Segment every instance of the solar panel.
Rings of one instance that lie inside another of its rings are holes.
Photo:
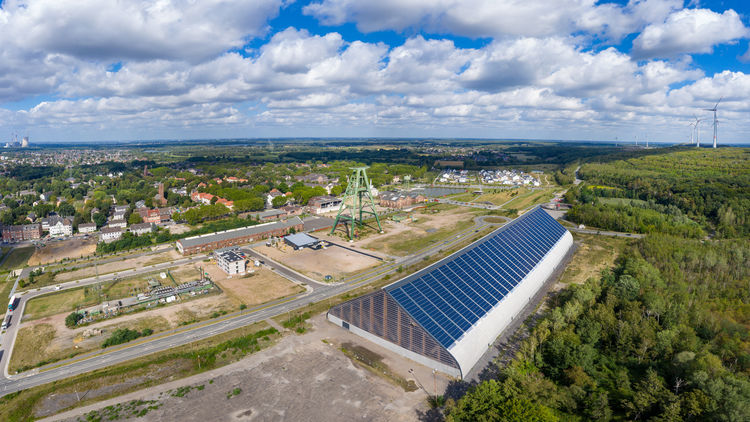
[[[415,320],[446,349],[450,347],[488,312],[502,301],[544,257],[547,253],[565,233],[566,229],[539,207],[518,218],[472,246],[385,289],[404,309]]]

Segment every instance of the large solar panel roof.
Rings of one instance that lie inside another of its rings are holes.
[[[537,207],[469,247],[464,249],[444,260],[385,288],[388,293],[428,332],[446,349],[452,346],[480,319],[500,302],[536,265],[565,233],[566,229],[542,209]]]

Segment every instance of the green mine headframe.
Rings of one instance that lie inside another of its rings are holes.
[[[380,232],[383,232],[375,206],[374,200],[371,191],[371,186],[366,171],[367,167],[353,167],[351,176],[349,177],[347,187],[334,224],[330,233],[333,234],[341,221],[347,225],[347,232],[351,242],[354,238],[355,226],[364,226],[363,214],[370,214],[374,216]]]

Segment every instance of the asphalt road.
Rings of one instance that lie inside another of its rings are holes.
[[[261,321],[280,314],[286,313],[309,304],[319,302],[379,279],[388,274],[395,273],[400,266],[407,266],[418,262],[431,255],[468,239],[490,223],[485,222],[484,217],[476,217],[474,225],[451,238],[390,263],[384,264],[343,282],[332,284],[320,283],[279,264],[265,257],[259,257],[273,270],[295,282],[307,284],[308,291],[304,293],[207,321],[160,333],[122,345],[92,352],[48,365],[17,375],[7,375],[7,367],[8,353],[4,353],[0,362],[4,369],[4,377],[0,379],[0,396],[14,392],[105,367],[153,353],[169,349]],[[49,286],[26,295],[14,313],[21,316],[26,302],[29,298],[54,291],[54,286]],[[61,289],[73,288],[103,281],[103,276],[98,279],[66,283]],[[150,267],[125,273],[129,276],[145,271],[153,271],[159,268]],[[14,328],[10,344],[3,344],[3,349],[11,351],[16,332]],[[187,262],[204,259],[204,256],[186,258]],[[250,255],[256,256],[253,250]],[[17,322],[11,325],[17,327]]]

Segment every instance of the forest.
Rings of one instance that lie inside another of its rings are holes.
[[[722,421],[746,421],[750,416],[750,332],[748,328],[750,245],[742,241],[722,241],[710,243],[666,235],[653,235],[640,240],[618,260],[615,268],[604,271],[600,279],[591,278],[583,285],[573,285],[556,298],[552,311],[535,326],[510,364],[498,368],[498,375],[473,387],[461,399],[448,401],[446,412],[448,421],[581,421],[585,420]]]
[[[579,177],[592,187],[614,188],[619,197],[648,201],[667,207],[671,206],[677,208],[689,218],[701,224],[709,232],[715,231],[718,237],[750,237],[750,149],[737,148],[707,149],[684,148],[680,150],[670,149],[646,150],[639,156],[629,152],[630,158],[624,158],[617,154],[598,158],[594,161],[582,165],[579,171]],[[569,195],[566,199],[575,203],[590,203],[579,195]],[[622,216],[624,209],[613,209],[610,213]],[[602,196],[604,189],[598,189],[594,196]],[[572,189],[571,194],[582,193]],[[616,217],[607,219],[614,222]]]
[[[750,150],[737,148],[713,150],[669,150],[617,153],[582,165],[578,175],[585,183],[570,187],[564,200],[574,205],[565,218],[604,229],[648,234],[624,249],[613,266],[582,284],[571,285],[550,299],[549,308],[539,320],[527,320],[529,336],[519,342],[509,363],[495,362],[479,384],[456,383],[447,390],[443,412],[448,421],[582,421],[586,420],[711,421],[750,421],[750,247],[748,225],[750,202]],[[569,165],[559,172],[561,180],[570,181],[574,176]]]

